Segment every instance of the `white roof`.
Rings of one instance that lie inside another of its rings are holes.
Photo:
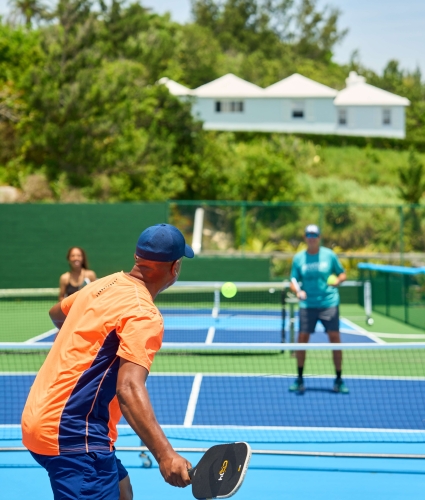
[[[166,77],[163,77],[157,82],[164,85],[166,85],[170,93],[176,96],[181,96],[190,95],[194,94],[192,90]]]
[[[390,106],[409,106],[410,102],[408,99],[378,88],[366,83],[365,78],[352,71],[346,81],[347,87],[339,92],[333,104],[340,106],[359,105],[365,106],[369,105]]]
[[[307,98],[324,97],[334,98],[337,94],[336,90],[314,81],[299,74],[296,73],[268,87],[264,90],[264,94],[269,97]]]
[[[233,74],[228,74],[208,83],[203,85],[194,90],[192,93],[198,97],[225,98],[259,97],[264,97],[264,90],[258,86],[242,79]]]

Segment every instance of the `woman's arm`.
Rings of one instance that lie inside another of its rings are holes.
[[[66,316],[62,311],[60,302],[59,302],[52,307],[49,312],[50,317],[54,325],[59,329],[61,328],[66,318]]]
[[[60,276],[59,287],[59,299],[58,297],[59,302],[65,298],[65,295],[66,287],[69,281],[69,272],[65,273]]]
[[[92,282],[98,279],[94,271],[90,270],[87,270],[86,273],[86,277]]]

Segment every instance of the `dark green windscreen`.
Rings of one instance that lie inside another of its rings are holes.
[[[200,256],[193,259],[184,259],[179,281],[228,281],[251,282],[266,282],[270,280],[270,261],[268,258],[218,257],[204,257]]]
[[[87,251],[90,268],[100,277],[118,271],[131,269],[136,241],[141,232],[150,225],[167,222],[168,212],[166,203],[129,203],[125,204],[24,204],[0,205],[0,288],[41,288],[58,286],[59,276],[68,270],[66,255],[69,248],[73,246],[80,246]]]

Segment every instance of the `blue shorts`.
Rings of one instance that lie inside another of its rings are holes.
[[[114,452],[97,452],[70,454],[55,456],[42,455],[30,452],[34,459],[47,470],[54,495],[54,500],[81,500],[85,499],[96,500],[119,500],[120,495],[119,482],[129,474],[116,456]]]
[[[320,320],[324,327],[326,332],[333,331],[339,331],[339,306],[334,307],[324,308],[299,308],[299,331],[303,333],[308,333],[310,334],[315,332],[316,324]]]

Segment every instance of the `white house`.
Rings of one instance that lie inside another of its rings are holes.
[[[275,119],[279,126],[279,131],[288,132],[292,132],[326,134],[330,134],[334,133],[336,118],[335,108],[333,101],[337,95],[337,91],[331,88],[316,82],[299,74],[295,74],[268,87],[264,90],[264,94],[274,109]],[[276,131],[276,129],[269,128],[270,131]]]
[[[364,78],[351,71],[349,76],[346,80],[347,87],[339,92],[334,101],[337,112],[337,133],[343,135],[391,137],[403,139],[405,135],[405,107],[410,105],[409,100],[373,86],[366,83]]]
[[[248,82],[232,74],[228,74],[207,84],[201,86],[194,90],[192,95],[195,97],[193,105],[193,113],[201,119],[204,123],[204,128],[212,130],[243,131],[264,130],[262,121],[267,119],[267,108],[263,106],[263,100],[264,90],[256,85]]]
[[[408,100],[364,83],[365,79],[352,71],[346,81],[347,87],[340,92],[298,74],[293,75],[264,89],[246,81],[232,74],[228,74],[209,83],[192,90],[166,78],[162,78],[158,83],[166,85],[171,93],[182,98],[186,97],[192,100],[193,114],[204,122],[204,128],[210,130],[237,131],[251,131],[326,134],[405,138],[405,106],[410,105]]]

